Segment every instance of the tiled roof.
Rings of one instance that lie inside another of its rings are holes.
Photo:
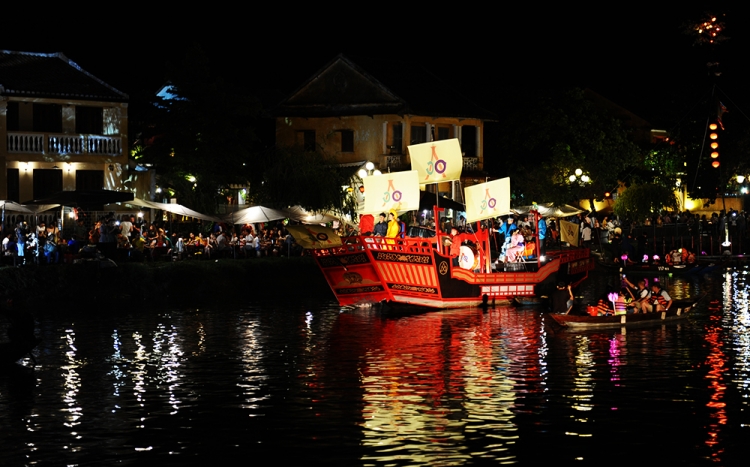
[[[378,59],[357,58],[357,63],[340,54],[305,83],[294,93],[280,104],[274,113],[280,116],[325,116],[391,114],[408,114],[439,117],[477,118],[496,121],[496,115],[471,101],[454,88],[419,64]]]
[[[128,96],[85,71],[78,65],[60,53],[41,53],[19,52],[0,50],[0,95],[28,97],[69,98],[88,100],[121,101],[127,100]]]

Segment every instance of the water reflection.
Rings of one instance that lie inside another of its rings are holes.
[[[101,317],[82,322],[51,314],[40,318],[45,339],[31,385],[13,391],[10,380],[0,380],[0,465],[47,464],[53,465],[140,464],[188,465],[216,462],[218,458],[274,458],[285,464],[326,463],[334,465],[471,465],[487,463],[569,463],[576,459],[592,465],[640,460],[655,438],[674,464],[731,464],[746,439],[750,393],[750,301],[747,290],[748,268],[735,268],[707,278],[662,278],[676,298],[680,293],[706,291],[722,302],[716,312],[703,305],[683,323],[603,331],[571,332],[548,327],[542,310],[498,307],[408,314],[376,310],[343,311],[335,306],[258,306],[229,310],[190,310]]]

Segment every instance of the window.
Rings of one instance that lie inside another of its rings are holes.
[[[15,168],[7,169],[7,197],[6,199],[17,202],[20,202],[20,186],[19,169]]]
[[[76,190],[100,190],[104,188],[104,171],[100,170],[78,170],[75,172],[76,178]]]
[[[62,179],[63,171],[59,169],[33,169],[33,195],[34,199],[40,199],[51,196],[53,194],[62,191],[63,187]]]
[[[103,108],[99,107],[79,106],[75,106],[75,132],[81,134],[90,134],[101,135],[103,132]]]
[[[7,131],[20,131],[19,102],[7,102],[7,112],[6,116],[7,122],[6,127]]]
[[[476,126],[465,125],[461,129],[461,149],[464,157],[478,157],[477,138],[478,134],[478,130]]]
[[[411,128],[411,140],[410,144],[417,144],[427,142],[427,135],[426,126],[422,125],[415,126],[414,124]]]
[[[305,151],[316,151],[316,136],[314,130],[305,130],[301,133],[303,133],[303,146]]]
[[[392,143],[390,147],[390,154],[402,154],[403,148],[403,124],[399,122],[392,125]]]
[[[112,108],[107,108],[103,109],[103,135],[118,135],[120,132],[120,115],[121,117],[120,109],[116,107]]]
[[[447,127],[438,127],[437,130],[437,140],[446,140],[451,138],[451,128]]]
[[[341,130],[341,152],[354,152],[354,132],[351,130]]]
[[[62,106],[58,104],[39,104],[35,103],[33,106],[33,127],[32,131],[50,133],[62,133]]]

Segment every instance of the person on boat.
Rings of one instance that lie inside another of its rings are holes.
[[[507,256],[507,251],[511,244],[511,239],[513,232],[517,230],[518,227],[515,224],[513,216],[509,216],[506,221],[501,224],[498,230],[499,233],[503,234],[503,243],[500,254],[498,258],[498,262],[504,260]]]
[[[396,212],[393,210],[389,210],[389,220],[388,222],[386,236],[390,238],[395,238],[398,236],[400,229],[399,223]]]
[[[388,227],[388,223],[386,220],[386,215],[383,211],[379,215],[379,221],[374,225],[373,230],[373,235],[383,237],[387,236]]]
[[[574,298],[570,284],[566,286],[564,282],[558,282],[557,287],[552,296],[552,313],[567,314],[571,311],[574,302]]]
[[[459,266],[459,262],[461,242],[458,229],[455,226],[451,228],[451,236],[444,241],[449,247],[449,254],[452,259],[452,264],[455,266]]]
[[[515,262],[521,255],[522,257],[525,247],[525,239],[520,230],[515,230],[511,236],[511,240],[510,245],[506,252],[506,262]]]
[[[631,291],[626,287],[618,291],[618,296],[614,304],[615,315],[623,315],[628,313],[628,309],[633,305],[631,305],[634,299]]]
[[[642,311],[645,313],[655,311],[655,312],[668,311],[672,305],[673,301],[665,289],[664,290],[658,282],[651,285],[651,297],[642,304]]]
[[[638,281],[637,289],[627,278],[623,276],[623,281],[631,288],[635,290],[633,305],[635,309],[633,313],[638,313],[642,310],[643,304],[647,302],[651,297],[651,293],[647,286],[647,282],[644,278]]]
[[[545,246],[545,241],[547,234],[547,226],[546,222],[544,218],[540,217],[538,221],[537,230],[537,234],[539,242],[539,249],[540,247],[539,255],[544,256],[546,251]]]

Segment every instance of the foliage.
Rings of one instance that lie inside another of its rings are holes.
[[[580,199],[601,199],[605,193],[617,186],[622,173],[642,161],[639,148],[629,139],[629,135],[620,122],[587,98],[582,90],[574,89],[561,92],[546,92],[537,97],[518,106],[523,112],[509,114],[503,125],[503,146],[507,151],[504,170],[512,177],[515,198],[522,203],[533,201],[563,204]],[[568,180],[577,168],[590,178],[586,184],[579,179],[572,183]]]
[[[341,187],[350,186],[350,174],[338,168],[336,160],[320,151],[305,151],[301,148],[275,148],[265,157],[259,158],[259,169],[255,175],[262,177],[251,183],[250,197],[257,204],[280,208],[299,205],[308,210],[315,211],[337,209],[344,209],[349,197],[347,192]]]
[[[637,221],[641,221],[656,214],[662,209],[677,209],[677,199],[672,189],[658,184],[646,184],[634,185],[630,187],[621,194],[616,201],[613,208],[615,214],[622,218]]]
[[[156,99],[153,103],[148,121],[152,123],[143,131],[144,146],[142,161],[157,167],[158,185],[163,189],[170,189],[182,204],[203,212],[215,212],[217,203],[221,198],[221,191],[230,184],[246,184],[249,179],[254,157],[255,128],[259,106],[253,97],[245,91],[230,85],[210,73],[207,58],[199,48],[193,47],[180,63],[169,66],[168,77],[173,97],[169,99]]]

